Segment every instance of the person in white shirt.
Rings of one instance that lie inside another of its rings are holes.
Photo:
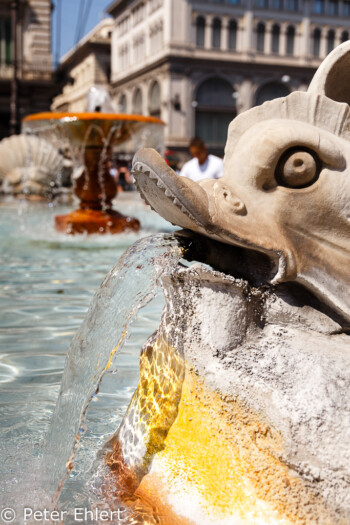
[[[223,175],[223,163],[222,159],[214,155],[208,154],[206,146],[202,139],[195,137],[197,138],[192,139],[189,146],[189,150],[193,158],[184,164],[180,172],[180,176],[183,176],[197,182],[203,179],[220,179]]]

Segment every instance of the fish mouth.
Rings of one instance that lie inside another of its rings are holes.
[[[191,229],[200,233],[211,232],[213,228],[210,221],[208,195],[199,184],[178,175],[170,168],[162,157],[154,150],[150,148],[143,148],[136,153],[133,160],[132,173],[135,179],[137,187],[143,199],[150,207],[164,218],[173,224],[187,229]]]
[[[223,243],[262,253],[270,257],[274,268],[269,281],[275,284],[285,280],[287,264],[283,253],[264,249],[262,246],[257,246],[249,240],[239,236],[238,232],[234,231],[233,227],[228,229],[214,223],[209,211],[214,199],[212,184],[199,184],[177,174],[168,165],[158,152],[150,148],[143,148],[136,153],[133,160],[132,171],[138,189],[144,201],[155,211],[165,219],[174,225],[191,230]]]

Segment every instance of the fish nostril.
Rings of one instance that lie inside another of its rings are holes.
[[[234,211],[239,214],[245,212],[245,206],[243,202],[238,199],[234,199],[232,202],[233,208],[234,206]]]
[[[228,188],[223,186],[223,184],[219,182],[214,185],[216,192],[216,198],[224,199],[227,207],[227,211],[232,213],[241,215],[246,214],[246,208],[243,202]]]

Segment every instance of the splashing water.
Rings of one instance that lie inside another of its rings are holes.
[[[60,393],[47,439],[47,445],[44,460],[47,471],[46,487],[52,495],[58,488],[57,498],[70,469],[84,430],[84,419],[91,400],[98,390],[104,374],[114,363],[114,358],[120,351],[128,335],[128,325],[134,320],[139,309],[146,305],[157,293],[159,280],[164,274],[172,270],[178,263],[183,253],[179,242],[174,235],[160,234],[142,239],[134,244],[127,250],[102,283],[94,298],[82,327],[75,336],[67,357]]]

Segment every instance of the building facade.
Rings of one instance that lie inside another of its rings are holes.
[[[192,136],[202,136],[212,151],[222,154],[229,122],[239,113],[265,101],[298,90],[305,90],[322,59],[339,43],[348,39],[350,30],[350,0],[115,0],[107,10],[114,18],[112,41],[111,80],[113,97],[120,111],[159,116],[166,122],[166,146],[174,150],[185,151]]]
[[[109,91],[111,59],[111,37],[113,26],[113,20],[110,18],[105,18],[82,39],[77,43],[79,44],[62,57],[58,70],[59,74],[63,78],[64,82],[62,93],[53,100],[52,108],[54,111],[75,112],[83,112],[87,110],[87,99],[89,91],[94,87],[103,88]]]
[[[51,17],[52,7],[51,0],[17,0],[18,16],[15,34],[11,22],[11,0],[0,0],[0,139],[10,134],[10,105],[14,63],[14,37],[17,42],[17,71],[18,93],[18,116],[19,122],[26,114],[49,110],[52,97],[57,88],[54,84],[51,51]]]

